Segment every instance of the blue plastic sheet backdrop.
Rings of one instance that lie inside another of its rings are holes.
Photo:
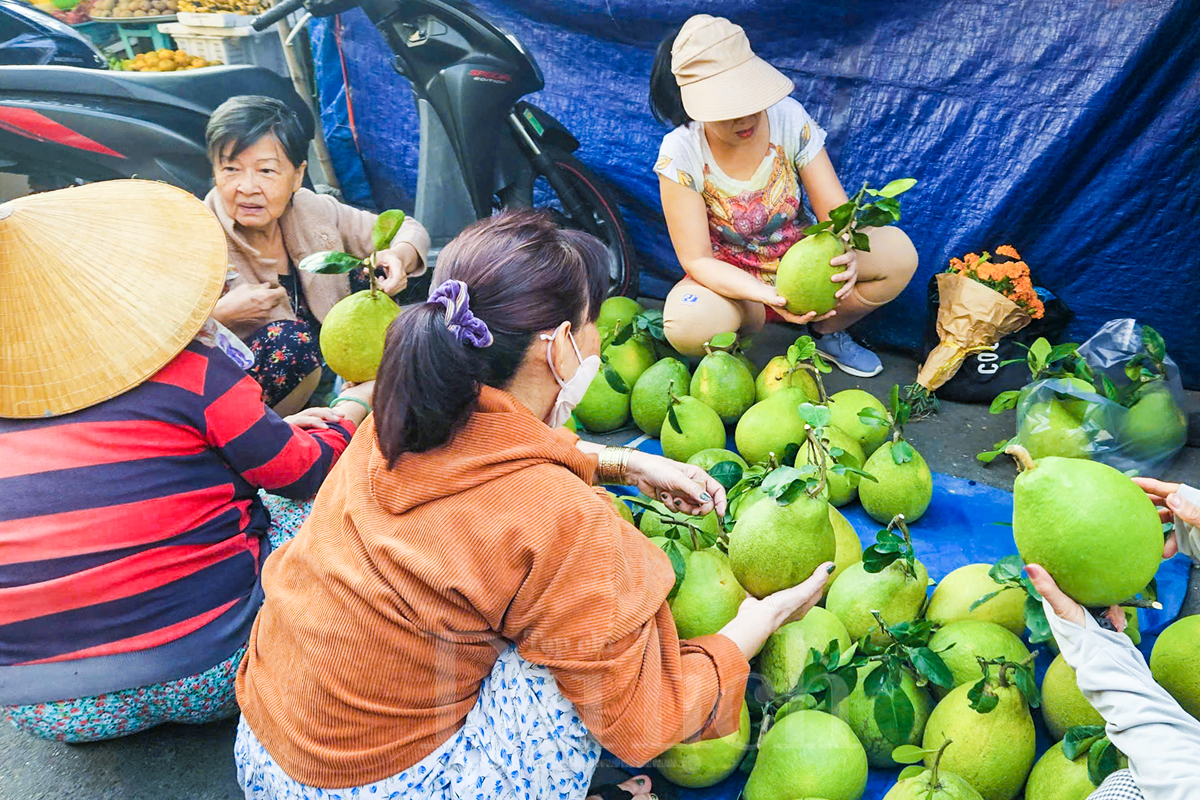
[[[578,155],[620,191],[625,215],[641,257],[643,292],[660,298],[681,275],[664,228],[653,165],[664,132],[648,112],[647,87],[655,44],[694,12],[726,15],[746,28],[755,50],[794,80],[796,97],[830,134],[826,147],[847,189],[907,175],[921,184],[906,196],[903,225],[921,253],[921,271],[901,298],[862,323],[870,341],[906,348],[920,347],[926,281],[955,255],[1012,242],[1033,267],[1036,280],[1064,299],[1078,315],[1069,336],[1080,342],[1113,316],[1135,316],[1161,330],[1191,389],[1200,387],[1200,267],[1194,242],[1200,197],[1200,0],[748,0],[736,4],[679,0],[482,0],[476,5],[526,44],[545,72],[547,88],[530,99],[560,119],[583,143]],[[418,126],[408,85],[392,71],[383,40],[358,10],[315,23],[312,32],[325,130],[341,177],[352,201],[386,207],[410,202],[416,179]],[[349,84],[361,158],[347,127],[345,84]],[[334,45],[340,23],[342,49]]]
[[[939,581],[956,568],[973,563],[993,563],[1016,552],[1009,524],[1012,518],[1012,496],[1010,492],[935,472],[933,496],[928,511],[910,528],[917,556],[926,567],[932,580]],[[1143,635],[1140,650],[1148,657],[1159,632],[1173,621],[1180,609],[1186,592],[1190,562],[1184,556],[1178,555],[1162,565],[1157,577],[1161,610],[1143,609],[1139,611],[1139,622]],[[736,773],[724,782],[704,790],[680,790],[680,796],[686,800],[736,800],[747,776]],[[856,502],[840,509],[855,528],[864,546],[874,544],[879,525]],[[871,769],[863,800],[880,800],[895,783],[899,768],[891,770]],[[1039,756],[1054,743],[1047,736],[1038,711],[1032,713],[1037,726]],[[1037,645],[1040,651],[1037,667],[1039,685],[1052,657],[1046,645]],[[639,443],[639,449],[661,454],[660,442],[652,439]]]

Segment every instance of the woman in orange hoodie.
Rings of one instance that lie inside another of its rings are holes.
[[[390,329],[375,392],[376,407],[323,487],[301,533],[268,561],[263,570],[264,601],[236,682],[242,714],[234,756],[247,799],[371,796],[415,798],[583,798],[602,745],[627,763],[642,764],[680,741],[729,734],[737,727],[751,658],[772,631],[814,605],[833,565],[822,565],[806,583],[761,600],[746,599],[734,620],[716,634],[680,642],[666,599],[675,578],[667,556],[618,515],[592,484],[625,482],[691,513],[724,512],[722,487],[698,469],[635,451],[585,444],[560,426],[597,372],[599,339],[594,323],[607,281],[604,249],[587,234],[560,230],[545,217],[526,211],[481,221],[466,230],[440,254],[431,301],[406,311]]]

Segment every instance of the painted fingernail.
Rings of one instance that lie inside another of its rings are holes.
[[[708,502],[712,499],[710,495],[706,492],[701,492],[700,499],[704,502]]]
[[[836,565],[831,564],[827,569],[827,573],[832,574],[836,569]]]
[[[674,504],[677,508],[682,506],[682,501],[679,499],[674,499]]]

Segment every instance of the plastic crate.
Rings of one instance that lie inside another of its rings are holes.
[[[249,26],[255,17],[250,15],[222,12],[181,12],[177,14],[178,22],[185,25],[204,28],[225,28]]]
[[[160,31],[169,35],[175,40],[177,47],[191,55],[228,65],[251,65],[263,67],[286,77],[290,76],[282,45],[277,32],[273,29],[257,33],[247,25],[227,28],[190,26],[179,23],[166,23],[158,26]]]

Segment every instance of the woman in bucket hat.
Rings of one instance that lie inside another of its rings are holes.
[[[0,576],[0,713],[20,730],[47,739],[79,743],[128,735],[164,722],[203,723],[236,713],[234,678],[263,595],[258,577],[268,555],[297,529],[307,503],[284,504],[312,497],[366,415],[371,386],[350,389],[336,409],[313,409],[283,420],[263,404],[261,389],[234,359],[246,356],[209,318],[223,285],[228,262],[222,227],[199,199],[167,184],[130,180],[99,183],[21,198],[0,207]],[[282,496],[259,496],[260,487]]]
[[[917,266],[917,254],[909,238],[896,227],[870,229],[871,252],[850,252],[830,262],[845,269],[832,279],[844,283],[838,292],[839,306],[823,317],[790,315],[773,285],[780,258],[811,223],[803,209],[802,190],[820,221],[848,199],[824,148],[826,133],[791,95],[792,81],[754,53],[742,28],[723,18],[702,14],[691,17],[676,34],[660,44],[651,77],[651,106],[656,118],[675,127],[664,137],[654,169],[658,173],[664,214],[677,256],[688,275],[669,292],[664,309],[664,329],[669,342],[684,355],[699,356],[710,337],[728,330],[751,334],[763,326],[768,308],[791,323],[808,324],[822,354],[850,374],[867,378],[882,370],[878,357],[853,341],[845,328],[896,297],[910,280]]]

